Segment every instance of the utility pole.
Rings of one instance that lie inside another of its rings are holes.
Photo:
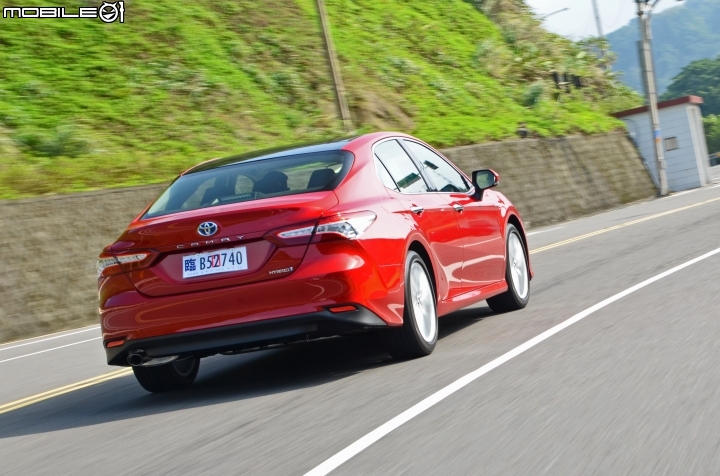
[[[335,87],[340,115],[342,121],[346,132],[352,131],[352,125],[349,107],[347,101],[338,58],[335,50],[324,0],[317,0],[317,4],[325,41],[326,49]]]
[[[605,39],[602,27],[602,24],[598,5],[597,0],[592,0],[594,13],[597,28],[598,38],[602,41],[606,40]],[[603,60],[607,57],[607,52],[604,46],[601,50],[601,57]],[[608,66],[604,63],[602,66],[602,70],[606,70]]]
[[[668,187],[667,176],[658,106],[658,98],[651,44],[651,20],[653,8],[660,0],[635,0],[637,4],[640,34],[640,45],[641,63],[645,77],[646,92],[648,105],[651,114],[652,130],[655,148],[656,170],[658,176],[660,196],[666,196],[669,192]]]
[[[604,39],[604,32],[603,34],[601,19],[597,2],[597,0],[592,0],[597,29],[599,39]]]

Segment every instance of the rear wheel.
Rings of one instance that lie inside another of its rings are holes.
[[[167,364],[147,367],[139,366],[134,366],[133,371],[136,378],[142,387],[149,392],[163,392],[185,388],[193,384],[198,372],[200,359],[196,357],[192,357],[180,360],[177,360]]]
[[[405,295],[404,318],[403,326],[387,330],[381,333],[386,348],[392,357],[399,359],[410,359],[429,355],[434,350],[437,340],[438,330],[435,294],[427,267],[421,257],[417,253],[410,251],[406,260],[405,273]]]
[[[523,242],[518,231],[514,225],[509,224],[507,228],[506,251],[506,269],[505,278],[508,285],[508,290],[504,293],[487,299],[487,303],[492,310],[497,313],[514,311],[526,307],[529,300],[530,288],[529,273],[527,255]]]

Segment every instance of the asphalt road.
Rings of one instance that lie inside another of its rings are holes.
[[[405,362],[392,362],[373,337],[330,339],[268,352],[204,359],[196,384],[186,391],[160,395],[146,394],[130,374],[0,414],[0,474],[145,475],[304,474],[432,394],[577,314],[637,284],[720,247],[720,186],[641,203],[588,218],[531,231],[534,271],[530,306],[519,312],[495,316],[483,303],[441,319],[439,344],[431,357]],[[614,301],[490,371],[430,407],[340,465],[332,474],[386,474],[681,475],[720,474],[720,253],[701,260]],[[0,405],[108,373],[96,327],[0,346]],[[621,225],[713,199],[717,200],[626,226]],[[608,228],[614,229],[555,247],[543,247]]]

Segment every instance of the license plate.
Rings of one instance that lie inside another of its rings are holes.
[[[247,270],[248,266],[246,246],[228,249],[216,250],[183,257],[183,279],[228,272]]]

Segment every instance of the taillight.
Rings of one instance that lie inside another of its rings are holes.
[[[277,233],[278,237],[284,240],[300,239],[312,236],[315,227],[313,226],[296,229],[284,231]]]
[[[274,230],[266,234],[265,238],[279,246],[289,246],[308,245],[315,229],[315,222],[307,222],[294,225],[290,228],[283,228],[278,230]]]
[[[104,253],[100,255],[97,261],[97,269],[98,277],[105,277],[114,275],[122,273],[119,263],[111,253]]]
[[[157,252],[149,251],[139,251],[112,254],[112,253],[105,251],[100,255],[97,261],[97,267],[98,277],[106,277],[119,274],[123,272],[129,272],[139,270],[149,266],[157,255]]]
[[[358,238],[370,227],[377,217],[375,213],[368,211],[364,211],[337,215],[321,219],[316,227],[314,236],[312,241],[317,242],[332,239],[343,238],[352,240]]]
[[[317,225],[306,223],[298,224],[291,227],[272,231],[266,234],[265,238],[279,246],[289,246],[306,245],[311,242],[317,242],[342,238],[352,240],[361,236],[378,217],[375,213],[368,211],[363,212],[343,213],[320,219]]]

